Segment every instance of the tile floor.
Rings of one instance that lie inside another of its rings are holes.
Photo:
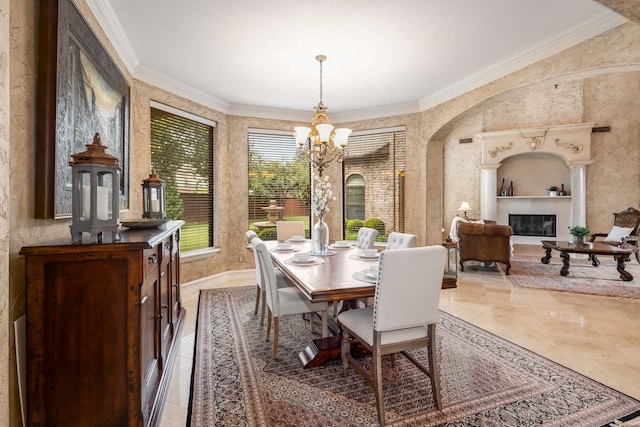
[[[640,400],[640,300],[592,296],[571,293],[522,289],[514,288],[501,272],[460,272],[457,288],[442,290],[440,308],[445,311],[572,369]],[[195,285],[188,284],[183,287],[182,298],[187,314],[178,356],[160,423],[161,427],[185,426],[189,399],[191,369],[193,356],[198,295],[199,289],[252,284],[252,274],[242,274],[242,278],[213,285],[205,280]]]

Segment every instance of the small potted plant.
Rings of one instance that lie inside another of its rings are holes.
[[[588,227],[584,226],[574,226],[569,229],[569,231],[570,235],[574,236],[576,245],[577,244],[584,244],[586,236],[590,235],[590,231]]]
[[[547,189],[549,192],[549,196],[553,197],[557,196],[558,186],[554,185],[552,185]]]

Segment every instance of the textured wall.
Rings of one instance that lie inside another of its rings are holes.
[[[10,105],[9,100],[9,52],[10,48],[9,37],[9,0],[0,0],[0,349],[9,349],[11,337],[9,330],[9,261],[8,234],[10,209],[9,204],[9,140]],[[0,358],[0,425],[9,425],[10,409],[9,393],[4,392],[9,389],[10,380],[9,369],[10,359],[8,351],[1,351]]]

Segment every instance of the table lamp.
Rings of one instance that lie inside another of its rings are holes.
[[[458,211],[463,211],[464,213],[464,218],[467,219],[468,219],[467,212],[472,210],[468,202],[464,201],[463,201],[458,209]]]

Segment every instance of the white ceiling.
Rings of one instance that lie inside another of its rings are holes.
[[[323,100],[335,122],[420,111],[537,61],[626,22],[622,17],[592,0],[270,0],[87,0],[90,7],[134,77],[195,100],[225,113],[277,118],[308,119],[319,100],[319,63],[314,59],[318,53],[328,56],[323,66]]]

